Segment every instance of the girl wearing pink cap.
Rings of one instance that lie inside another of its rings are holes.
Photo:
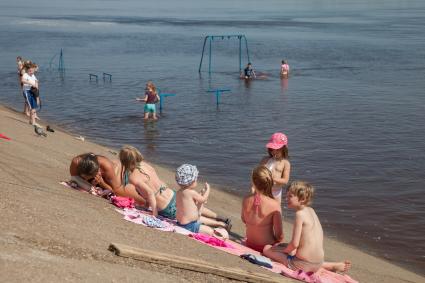
[[[283,187],[288,183],[290,175],[290,168],[291,166],[288,160],[288,146],[287,148],[288,141],[286,135],[278,132],[273,134],[270,139],[266,146],[268,150],[268,156],[262,159],[260,164],[265,166],[272,172],[273,180],[274,184],[272,188],[272,193],[275,199],[281,203],[282,191]]]

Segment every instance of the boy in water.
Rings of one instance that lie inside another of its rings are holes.
[[[251,63],[248,63],[246,68],[244,70],[244,78],[247,79],[256,78],[256,75]]]
[[[210,187],[208,183],[205,183],[204,189],[199,193],[194,189],[198,186],[197,182],[198,172],[196,166],[188,164],[184,164],[177,168],[175,177],[176,181],[180,187],[180,189],[176,194],[176,200],[177,214],[176,212],[177,225],[194,233],[201,233],[209,235],[213,235],[215,230],[211,227],[222,227],[230,230],[231,224],[227,221],[218,221],[219,217],[213,218],[202,216],[200,215],[204,213],[203,204],[207,202],[208,197],[210,193]]]
[[[328,270],[336,272],[347,272],[351,266],[351,262],[347,261],[341,262],[324,262],[323,237],[323,232],[321,224],[313,208],[310,207],[314,191],[314,188],[308,183],[300,181],[293,181],[287,191],[286,197],[289,208],[295,210],[295,216],[292,239],[284,249],[279,245],[273,246],[269,245],[264,248],[263,254],[268,257],[278,262],[282,263],[293,270],[302,270],[306,272],[316,272],[322,267]]]

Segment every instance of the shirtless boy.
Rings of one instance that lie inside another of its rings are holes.
[[[311,204],[314,191],[313,186],[308,183],[300,181],[293,181],[287,191],[286,197],[289,209],[295,209],[295,218],[292,239],[284,249],[280,245],[273,246],[269,245],[264,248],[264,255],[287,266],[293,270],[302,270],[306,272],[316,272],[322,267],[328,270],[336,272],[347,272],[351,266],[351,261],[337,262],[324,262],[323,237],[323,232],[321,224],[313,208],[309,206]]]
[[[180,187],[180,190],[176,194],[176,200],[177,214],[176,212],[177,225],[186,229],[194,233],[201,233],[209,235],[213,235],[215,230],[211,227],[222,227],[229,230],[231,226],[229,222],[219,221],[215,219],[203,216],[203,205],[207,202],[210,191],[210,187],[208,183],[205,183],[204,191],[201,194],[194,190],[197,186],[198,171],[195,165],[184,164],[177,168],[175,178],[177,183]]]

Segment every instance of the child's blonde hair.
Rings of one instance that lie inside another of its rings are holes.
[[[273,198],[272,189],[273,183],[273,179],[271,171],[266,167],[262,165],[261,166],[257,166],[252,172],[252,181],[257,191],[266,196]]]
[[[142,162],[144,160],[143,156],[139,150],[134,147],[129,145],[124,145],[121,149],[119,153],[119,158],[121,163],[123,167],[131,172],[135,170],[136,168],[138,163]]]
[[[287,192],[291,193],[296,196],[297,196],[300,201],[305,203],[304,204],[304,205],[309,206],[311,205],[315,189],[314,188],[310,183],[302,181],[293,181],[287,189]]]

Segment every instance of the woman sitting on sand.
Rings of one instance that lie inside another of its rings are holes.
[[[75,182],[79,187],[92,193],[95,187],[99,187],[104,190],[102,192],[96,191],[96,194],[104,196],[111,192],[118,196],[129,197],[133,198],[138,205],[145,205],[146,201],[141,197],[133,187],[122,187],[119,176],[119,162],[115,162],[115,163],[106,157],[90,153],[86,153],[74,157],[71,162],[70,169],[71,181]]]
[[[147,201],[152,210],[154,216],[159,215],[171,219],[176,219],[176,192],[168,187],[165,182],[160,179],[157,174],[155,169],[145,161],[139,150],[132,146],[127,145],[122,148],[119,154],[119,158],[121,163],[120,174],[123,185],[128,186],[133,186]],[[203,216],[224,222],[230,226],[230,220],[219,216],[214,212],[204,207],[203,207],[201,212]]]
[[[255,250],[262,253],[263,249],[266,245],[273,245],[283,241],[282,221],[280,205],[280,202],[274,199],[272,192],[273,180],[272,174],[268,168],[264,166],[257,166],[252,173],[252,189],[253,193],[249,196],[243,199],[241,220],[246,224],[246,245]]]

